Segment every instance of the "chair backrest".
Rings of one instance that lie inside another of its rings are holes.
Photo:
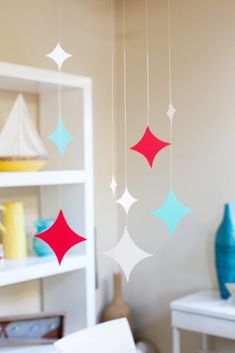
[[[84,330],[79,331],[75,333],[65,337],[55,343],[55,348],[58,353],[136,353],[135,345],[131,331],[127,320],[123,318],[120,319],[109,321]]]

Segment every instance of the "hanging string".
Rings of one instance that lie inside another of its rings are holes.
[[[146,33],[146,73],[146,83],[147,101],[147,126],[151,125],[150,124],[150,88],[149,90],[150,83],[150,79],[149,60],[149,13],[148,4],[148,0],[145,1],[145,7],[146,19],[145,23],[146,27],[145,35]]]
[[[169,108],[172,104],[172,65],[171,46],[171,19],[170,4],[170,0],[168,0],[168,67],[169,87]],[[173,180],[173,128],[172,130],[173,119],[170,119],[170,144],[171,142],[170,149],[170,184],[172,188]]]
[[[127,92],[126,75],[127,77],[126,72],[126,11],[125,7],[126,5],[125,0],[123,0],[123,75],[124,95],[124,125],[125,133],[124,131],[125,141],[125,183],[127,187],[127,178],[128,180],[127,173],[127,95],[126,90]]]
[[[113,0],[111,0],[111,38],[112,42],[111,55],[111,121],[111,125],[112,133],[111,131],[112,145],[112,176],[114,176],[114,5]]]
[[[61,122],[62,120],[62,95],[61,76],[61,68],[58,68],[58,77],[57,94],[58,114],[58,127]],[[57,0],[57,33],[58,43],[60,43],[61,39],[61,4],[60,0]],[[62,209],[62,186],[60,185],[58,186],[59,198],[59,209]],[[62,170],[62,161],[60,153],[58,153],[58,162],[59,170]],[[61,134],[60,133],[60,142],[62,138]]]

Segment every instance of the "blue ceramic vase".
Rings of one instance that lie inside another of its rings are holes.
[[[53,251],[52,250],[47,243],[42,240],[38,238],[34,237],[33,242],[33,248],[35,252],[38,256],[48,256],[53,255]],[[37,234],[42,232],[51,227],[54,222],[54,220],[52,219],[38,219],[34,224],[37,230]]]
[[[215,257],[217,274],[220,292],[222,298],[227,299],[230,295],[225,285],[227,283],[235,283],[235,221],[233,215],[233,206],[230,204],[225,204],[224,211],[224,216],[222,222],[219,227],[216,234],[215,253]]]

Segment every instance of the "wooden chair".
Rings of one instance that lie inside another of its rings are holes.
[[[131,331],[127,320],[123,318],[121,319],[109,321],[84,330],[79,331],[75,333],[65,337],[55,343],[56,352],[61,353],[136,353],[135,345]]]

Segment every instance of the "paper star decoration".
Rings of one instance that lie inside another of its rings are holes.
[[[64,50],[60,45],[59,43],[58,43],[54,50],[48,54],[46,56],[53,60],[57,65],[59,70],[60,70],[65,60],[66,61],[69,57],[73,56],[72,55],[64,51]]]
[[[172,123],[174,116],[174,115],[176,111],[176,110],[170,101],[169,107],[167,113],[168,116],[171,122]]]
[[[138,143],[130,148],[130,149],[135,151],[143,155],[147,160],[151,168],[156,155],[164,148],[171,144],[169,143],[161,140],[156,137],[151,131],[149,127],[147,127],[144,134]]]
[[[159,217],[168,227],[171,234],[171,236],[174,232],[177,225],[186,215],[192,211],[192,210],[181,203],[177,198],[172,188],[169,191],[168,195],[163,205],[159,208],[154,211],[153,214],[155,217]]]
[[[64,256],[69,249],[78,244],[86,240],[86,239],[81,236],[72,230],[68,224],[65,218],[62,210],[60,210],[56,220],[51,227],[43,232],[36,234],[35,237],[40,239],[46,242],[51,248],[55,254],[58,260],[60,265]]]
[[[55,143],[61,155],[63,156],[68,144],[74,139],[74,135],[73,137],[66,129],[62,120],[59,123],[57,128],[54,133],[49,136],[48,138]]]
[[[146,258],[153,256],[152,255],[140,249],[133,241],[130,236],[126,227],[125,227],[123,236],[122,237],[116,246],[112,248],[112,249],[105,253],[106,255],[112,258],[118,263],[122,270],[125,276],[127,281],[129,281],[130,275],[132,271],[138,263],[145,259]]]
[[[114,195],[116,190],[117,184],[115,179],[113,175],[112,176],[112,180],[110,186],[110,187],[112,191],[113,197]]]
[[[126,186],[125,189],[125,190],[121,198],[115,201],[118,203],[123,207],[126,213],[127,215],[128,213],[130,208],[134,203],[138,201],[138,200],[133,197],[129,192]]]

